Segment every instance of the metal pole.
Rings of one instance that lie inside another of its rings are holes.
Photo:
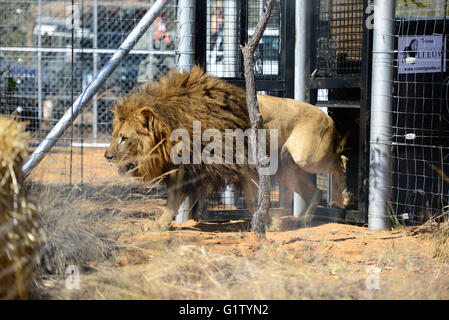
[[[0,52],[24,52],[61,53],[78,53],[92,53],[96,52],[100,54],[113,54],[117,51],[113,49],[99,49],[95,50],[92,48],[73,48],[69,47],[65,48],[62,47],[58,48],[50,48],[46,47],[42,48],[28,47],[6,47],[0,46]],[[129,52],[129,54],[146,55],[156,54],[161,55],[165,55],[170,56],[175,55],[175,50],[142,50],[134,49]]]
[[[42,99],[42,52],[38,51],[38,64],[37,68],[38,74],[38,114],[39,136],[40,139],[42,136],[42,121],[43,113],[42,106],[43,108]],[[38,5],[38,48],[42,48],[41,24],[42,26],[42,0],[39,0]]]
[[[196,0],[179,0],[178,7],[178,46],[179,54],[177,66],[178,70],[183,71],[183,70],[190,71],[194,64],[195,52],[194,40],[195,30],[195,8]]]
[[[232,185],[226,185],[225,191],[222,194],[222,203],[225,205],[230,206],[234,206],[235,204],[235,193],[234,189]]]
[[[238,39],[237,16],[238,13],[236,0],[224,0],[224,24],[223,55],[223,77],[235,77],[237,68]]]
[[[307,69],[309,59],[310,49],[308,37],[311,31],[310,24],[310,1],[296,0],[296,10],[295,8],[296,22],[295,61],[295,79],[294,96],[296,100],[305,101],[307,97],[306,95],[307,85],[307,78],[309,73]],[[293,215],[298,218],[307,208],[305,200],[298,194],[294,192],[293,211]]]
[[[237,23],[238,13],[236,0],[225,0],[222,8],[224,16],[223,37],[223,72],[221,75],[216,68],[212,67],[212,71],[217,76],[227,77],[231,78],[237,75],[238,34],[238,27]],[[226,186],[226,190],[222,194],[222,198],[235,198],[234,191],[228,186]],[[219,28],[217,11],[216,14],[216,28]],[[213,55],[216,53],[211,52],[211,59],[217,59]],[[216,41],[218,41],[217,37]]]
[[[85,107],[102,86],[106,80],[114,71],[123,60],[145,32],[154,21],[162,10],[169,2],[169,0],[157,0],[144,16],[138,24],[128,36],[99,73],[83,92],[76,100],[73,105],[73,119],[72,118],[72,108],[69,108],[51,131],[35,150],[22,168],[25,176],[28,176],[33,169],[38,165],[45,155],[61,136],[70,125],[72,120],[77,118],[83,107]]]
[[[371,117],[370,140],[369,193],[368,225],[370,230],[384,230],[389,228],[388,204],[391,199],[392,176],[391,167],[391,143],[392,129],[391,125],[392,109],[393,67],[394,51],[394,33],[395,1],[389,0],[376,0],[374,3],[374,38],[373,47],[372,80]]]
[[[154,53],[150,53],[144,58],[142,59],[146,62],[145,66],[146,74],[143,75],[143,79],[140,80],[143,82],[153,80],[153,76],[156,74],[156,70],[153,70],[158,67],[152,64],[151,57]],[[154,32],[154,26],[150,26],[149,31],[148,29],[146,37],[147,39],[147,48],[146,48],[149,52],[154,50],[153,36]]]
[[[211,7],[210,5],[206,5],[206,18],[207,16],[206,20],[206,40],[205,38],[206,44],[206,66],[203,67],[205,67],[207,72],[211,73],[213,75],[211,68],[210,69],[211,63],[211,50],[210,43],[209,43],[211,39]],[[206,0],[206,4],[208,3]]]
[[[98,54],[96,50],[98,49],[98,0],[95,0],[93,6],[93,37],[94,35],[93,42],[93,77],[95,78],[98,73]],[[92,134],[93,142],[96,143],[98,136],[98,110],[97,95],[95,95],[93,99],[92,111],[93,115]]]
[[[179,0],[178,7],[178,46],[179,54],[177,66],[178,70],[182,72],[183,70],[190,72],[194,64],[195,50],[194,42],[195,28],[195,14],[196,0]],[[185,222],[192,218],[191,209],[193,204],[190,198],[186,197],[178,210],[178,213],[176,217],[176,222],[181,223]],[[200,201],[202,200],[198,199],[196,200]]]

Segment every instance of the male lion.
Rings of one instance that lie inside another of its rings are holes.
[[[163,181],[168,186],[168,208],[173,218],[185,197],[189,196],[194,200],[221,188],[226,184],[233,184],[242,190],[249,210],[252,212],[257,199],[257,176],[254,166],[246,164],[204,164],[183,164],[175,165],[170,158],[170,154],[175,144],[170,138],[171,132],[176,129],[183,128],[192,136],[194,121],[200,121],[203,130],[216,129],[222,134],[228,129],[248,129],[250,125],[246,102],[246,95],[244,90],[207,74],[199,67],[194,67],[190,73],[174,70],[157,82],[145,84],[136,88],[125,97],[118,100],[113,112],[115,117],[113,121],[113,139],[105,154],[106,158],[117,165],[121,173],[129,172],[133,176],[149,180],[164,176]],[[258,94],[258,101],[265,129],[278,129],[278,143],[279,167],[276,176],[292,191],[301,195],[307,203],[309,214],[314,211],[320,199],[320,193],[312,181],[310,175],[323,172],[330,172],[333,176],[334,203],[343,208],[349,203],[349,195],[346,189],[346,158],[337,153],[341,141],[332,119],[318,108],[308,104],[290,99]],[[194,210],[194,219],[198,214],[198,210]],[[202,147],[207,143],[201,141]]]

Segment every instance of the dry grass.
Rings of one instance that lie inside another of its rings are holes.
[[[119,269],[113,267],[101,268],[95,273],[82,278],[82,289],[76,292],[63,290],[59,293],[61,297],[97,299],[321,299],[344,299],[355,298],[353,288],[337,287],[333,282],[320,281],[312,272],[305,272],[289,260],[286,253],[279,250],[274,255],[271,249],[261,248],[253,258],[214,253],[200,246],[184,245],[176,242],[172,243],[146,263],[138,266],[126,266]],[[356,288],[360,287],[361,283],[355,281],[352,285]]]
[[[408,239],[386,247],[378,246],[379,250],[362,252],[361,257],[356,260],[340,256],[340,252],[346,252],[351,245],[342,245],[329,239],[319,240],[296,240],[289,244],[279,241],[277,237],[284,237],[283,233],[268,233],[268,241],[257,243],[250,242],[246,232],[223,234],[186,233],[170,231],[145,233],[149,238],[138,236],[139,241],[133,243],[116,263],[106,264],[96,267],[95,271],[81,275],[81,290],[68,290],[60,285],[51,292],[52,298],[63,299],[449,299],[449,280],[448,266],[440,267],[429,257],[430,253],[420,248],[418,254],[409,247],[415,244]],[[380,275],[380,290],[367,291],[367,269],[371,266],[379,267],[382,271]],[[317,230],[308,230],[305,234],[313,234]],[[295,235],[298,231],[291,231],[287,234]]]
[[[439,259],[440,263],[444,264],[449,262],[449,219],[448,221],[449,214],[448,207],[445,207],[442,213],[433,217],[420,226],[414,228],[411,232],[412,235],[422,233],[429,234],[433,237],[435,242],[434,246],[435,248],[433,257]],[[447,178],[444,174],[444,178],[447,182]]]
[[[416,233],[406,228],[399,228],[391,232],[375,233],[359,227],[335,225],[267,233],[268,240],[260,243],[251,242],[248,231],[237,232],[235,225],[230,226],[230,232],[217,228],[202,229],[194,225],[189,229],[161,232],[169,222],[164,210],[165,200],[150,198],[145,192],[119,189],[116,183],[88,192],[75,188],[47,187],[32,189],[39,199],[40,219],[48,237],[43,245],[42,262],[36,273],[32,298],[67,299],[442,299],[449,299],[449,262],[441,258],[447,250],[447,236],[437,237],[427,233]],[[80,290],[69,290],[64,287],[65,269],[69,265],[79,266],[81,273]],[[380,290],[367,290],[368,269],[372,266],[381,268]],[[435,250],[440,250],[441,255],[434,259]]]
[[[67,276],[66,271],[68,266],[76,266],[82,274],[91,273],[97,266],[114,262],[121,250],[128,245],[116,241],[118,237],[129,233],[130,222],[138,218],[151,221],[152,216],[159,216],[162,210],[154,206],[149,206],[149,210],[145,210],[151,200],[150,193],[154,191],[154,185],[131,183],[118,185],[113,183],[77,186],[58,184],[49,184],[43,185],[29,180],[30,195],[38,208],[37,220],[47,236],[41,241],[39,253],[39,260],[34,269],[31,297],[37,299],[55,298],[47,290],[56,283],[62,283]]]
[[[80,209],[80,205],[84,200],[77,194],[76,189],[69,190],[69,192],[61,191],[51,187],[47,187],[44,191],[39,193],[39,198],[38,202],[40,223],[47,235],[42,247],[41,265],[42,269],[51,274],[64,274],[65,270],[68,265],[76,265],[84,269],[89,263],[97,261],[102,261],[106,258],[110,257],[114,248],[114,240],[117,236],[117,232],[113,230],[108,230],[107,223],[114,218],[114,214],[106,214],[100,215],[98,208],[91,207]]]
[[[109,225],[119,218],[115,210],[103,210],[102,206],[112,201],[111,197],[115,196],[107,193],[107,189],[98,191],[97,195],[88,194],[75,187],[48,186],[32,185],[31,192],[39,209],[38,217],[40,226],[45,232],[46,236],[41,243],[40,250],[40,262],[36,264],[33,279],[32,298],[46,298],[44,290],[47,279],[62,279],[66,276],[66,267],[75,265],[82,273],[89,272],[94,265],[101,264],[113,259],[119,251],[119,246],[116,240],[121,230],[120,228],[111,229]],[[82,205],[90,202],[87,197],[100,197],[103,201],[93,205]]]
[[[41,299],[449,299],[449,264],[433,255],[442,238],[430,233],[417,233],[405,227],[388,232],[370,232],[366,228],[343,225],[326,225],[283,232],[267,232],[268,241],[254,242],[244,227],[238,232],[238,223],[228,225],[228,230],[218,224],[191,225],[175,231],[158,231],[158,225],[165,225],[164,201],[151,198],[136,190],[125,193],[110,186],[87,192],[73,188],[32,188],[38,196],[42,223],[48,236],[43,246],[42,264],[37,270],[32,298]],[[65,289],[65,267],[76,264],[81,270],[80,290]],[[367,290],[368,272],[369,267],[381,268],[379,290]],[[440,248],[447,248],[447,242],[441,242]]]
[[[446,222],[441,228],[435,251],[435,257],[439,258],[442,263],[447,263],[449,260],[449,223]]]
[[[449,279],[443,283],[435,280],[430,286],[427,281],[409,276],[403,279],[382,280],[384,288],[381,292],[368,292],[365,285],[366,276],[354,275],[351,264],[331,258],[324,259],[307,257],[308,263],[314,265],[313,269],[307,270],[291,261],[286,253],[278,252],[273,254],[272,250],[261,249],[255,257],[249,258],[219,254],[208,251],[202,247],[182,246],[166,251],[163,255],[155,257],[145,265],[124,267],[119,270],[115,268],[102,268],[95,273],[82,278],[83,285],[81,290],[65,296],[69,292],[61,293],[63,297],[98,299],[365,299],[369,298],[394,299],[398,298],[411,299],[425,299],[429,298],[448,299]]]
[[[27,155],[26,150],[26,136],[24,125],[6,117],[0,117],[0,245],[0,298],[27,298],[30,281],[30,275],[35,255],[35,250],[41,234],[36,222],[34,205],[27,199],[27,191],[24,185],[23,176],[21,168]]]

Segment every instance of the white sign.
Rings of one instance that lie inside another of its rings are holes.
[[[404,36],[398,38],[398,59],[399,65],[398,70],[399,74],[420,73],[434,73],[441,72],[442,58],[443,51],[442,36]],[[446,71],[446,53],[444,49],[443,73]]]

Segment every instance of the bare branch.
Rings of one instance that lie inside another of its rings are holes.
[[[243,49],[248,50],[253,54],[254,54],[256,48],[260,41],[268,23],[271,16],[272,10],[274,6],[274,4],[276,0],[267,0],[263,8],[262,15],[255,28],[253,35],[247,44]]]
[[[258,45],[270,18],[272,10],[274,6],[275,0],[266,0],[262,15],[255,29],[253,36],[245,47],[241,48],[244,60],[244,71],[246,83],[246,97],[251,127],[250,144],[251,142],[253,152],[258,149],[257,130],[263,128],[263,120],[259,108],[257,100],[254,71],[254,52]],[[264,175],[260,172],[264,165],[257,153],[257,168],[259,180],[259,185],[257,206],[252,221],[252,229],[256,236],[264,238],[265,232],[265,221],[270,205],[270,198],[269,191],[270,177]]]

